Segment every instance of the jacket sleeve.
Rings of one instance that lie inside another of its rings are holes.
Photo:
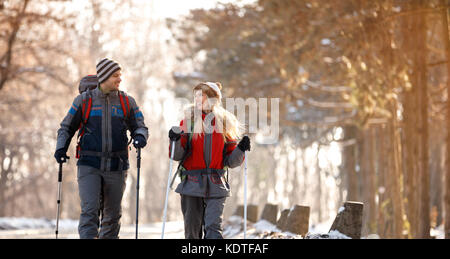
[[[128,96],[130,104],[130,116],[128,120],[128,126],[131,133],[131,137],[133,138],[137,135],[139,134],[143,136],[147,139],[148,139],[148,129],[145,124],[144,122],[144,118],[143,114],[138,107],[134,98],[130,96]]]
[[[237,147],[237,141],[232,139],[227,139],[227,142],[225,143],[226,147],[224,162],[224,166],[226,166],[230,168],[234,168],[241,165],[244,160],[245,153],[238,148]]]
[[[183,134],[182,134],[180,139],[175,142],[174,156],[174,160],[177,161],[181,161],[186,152],[185,148],[188,140],[188,134]],[[181,120],[180,125],[181,130],[185,132],[186,133],[186,128],[183,124],[183,120],[182,122]],[[170,141],[169,148],[169,156],[170,158],[171,146],[171,141],[169,140]]]
[[[72,138],[78,129],[80,125],[82,117],[82,111],[81,107],[82,101],[82,95],[78,95],[74,100],[68,112],[61,123],[59,128],[57,132],[57,139],[56,150],[63,148],[68,148],[70,144]]]

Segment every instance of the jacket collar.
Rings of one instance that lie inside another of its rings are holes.
[[[108,96],[116,96],[118,95],[118,91],[112,91],[107,94],[105,94],[98,88],[100,87],[98,87],[93,90],[94,95],[95,95],[101,98],[106,98]]]

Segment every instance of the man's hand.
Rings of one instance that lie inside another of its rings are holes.
[[[147,142],[144,136],[143,136],[139,134],[134,137],[133,144],[135,148],[142,148],[146,146]]]
[[[71,158],[69,157],[68,157],[66,153],[67,153],[67,149],[65,148],[61,148],[57,150],[56,150],[54,154],[54,156],[57,162],[60,163],[65,163],[67,159]]]

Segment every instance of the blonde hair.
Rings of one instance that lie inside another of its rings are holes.
[[[229,139],[239,139],[243,130],[243,125],[239,122],[234,114],[228,111],[223,107],[220,99],[218,93],[205,83],[200,83],[193,88],[193,92],[200,90],[207,95],[209,102],[211,106],[211,112],[215,121],[215,129],[222,133],[224,140]],[[204,133],[204,129],[211,127],[204,120],[204,122],[201,115],[201,111],[196,110],[195,104],[191,104],[185,111],[185,118],[190,118],[189,121],[191,122],[186,121],[186,125],[189,127],[189,123],[194,123],[193,132],[193,138],[197,138],[200,134]],[[222,87],[220,82],[215,82],[215,83],[221,91]],[[201,116],[194,116],[196,112]]]

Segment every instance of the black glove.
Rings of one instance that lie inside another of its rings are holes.
[[[185,133],[183,132],[185,131],[181,131],[179,127],[172,127],[169,132],[169,136],[168,134],[170,140],[173,141],[177,141],[181,138],[181,134]]]
[[[67,153],[67,148],[61,148],[55,151],[54,156],[56,160],[59,163],[63,163],[67,161],[65,160],[71,158],[67,156],[66,151]]]
[[[250,140],[248,136],[244,136],[239,143],[238,146],[239,149],[244,152],[246,151],[250,151],[251,146],[250,144]]]
[[[143,136],[139,134],[134,137],[133,144],[135,148],[142,148],[146,146],[147,142],[144,136]]]

